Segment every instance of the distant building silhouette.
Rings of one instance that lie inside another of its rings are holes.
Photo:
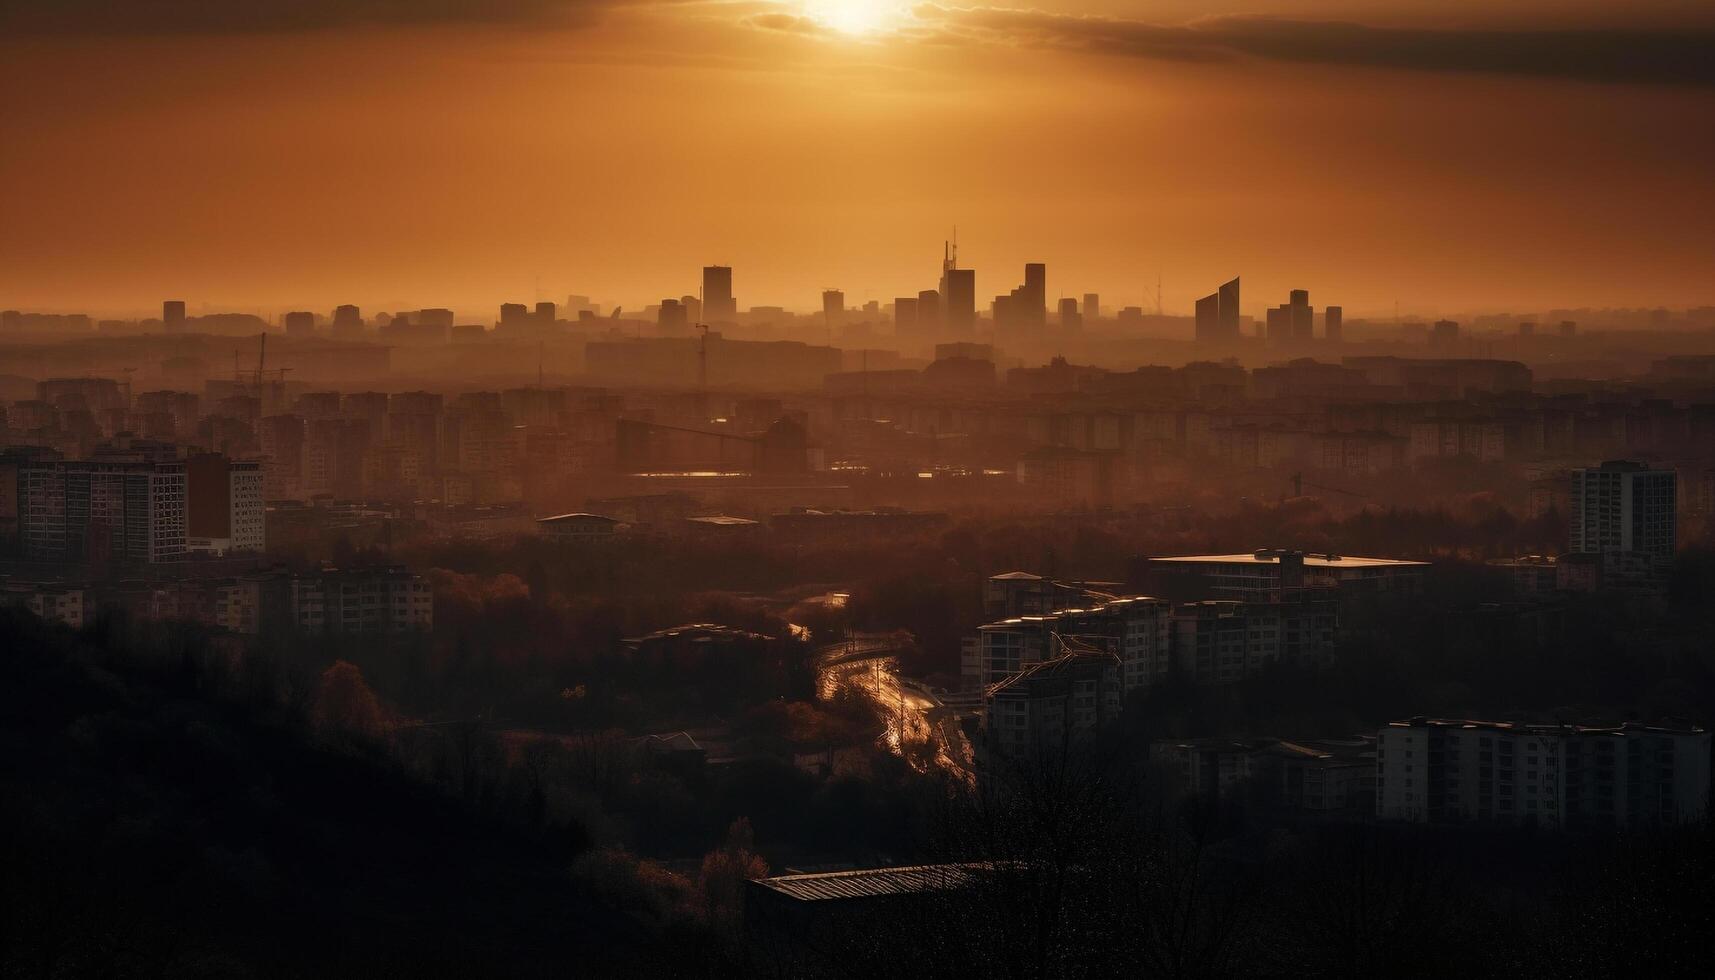
[[[920,291],[917,298],[916,309],[917,329],[922,333],[934,334],[940,330],[943,322],[942,309],[942,299],[939,291],[930,289]]]
[[[1289,292],[1289,302],[1291,330],[1291,342],[1307,346],[1314,338],[1314,310],[1309,301],[1308,290],[1296,289]]]
[[[663,332],[682,332],[689,328],[688,311],[682,301],[669,298],[661,301],[657,315],[657,324]]]
[[[334,337],[339,338],[353,338],[361,335],[364,329],[360,309],[355,305],[346,304],[336,307],[333,316],[331,330]]]
[[[163,327],[166,332],[184,332],[187,328],[186,305],[184,301],[178,300],[163,301]]]
[[[824,325],[831,328],[842,325],[844,321],[845,311],[845,297],[843,291],[835,289],[827,289],[822,292]]]
[[[1059,325],[1064,330],[1076,330],[1082,326],[1082,317],[1080,313],[1078,299],[1067,297],[1060,300],[1058,309]]]
[[[1218,291],[1196,300],[1195,338],[1198,343],[1230,343],[1239,339],[1240,307],[1240,279],[1236,277],[1218,287]]]
[[[703,316],[706,320],[731,322],[737,317],[737,304],[733,292],[731,267],[709,266],[702,269]]]
[[[301,311],[287,312],[283,319],[283,325],[286,336],[291,337],[308,337],[313,335],[315,331],[315,318],[313,313]]]
[[[1082,301],[1082,317],[1087,322],[1097,320],[1100,316],[1100,304],[1099,295],[1095,293],[1084,293]]]
[[[893,318],[896,336],[904,336],[913,333],[917,328],[917,299],[913,297],[899,297],[894,300]]]
[[[1324,335],[1326,340],[1331,343],[1339,343],[1343,341],[1343,306],[1327,306],[1324,312]]]
[[[967,335],[974,331],[976,318],[975,305],[975,270],[952,268],[944,271],[941,293],[944,309],[945,326],[950,334]]]
[[[550,326],[556,321],[557,317],[556,305],[550,300],[536,303],[535,310],[535,318],[538,324],[545,327]]]

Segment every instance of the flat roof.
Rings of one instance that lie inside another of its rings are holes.
[[[899,867],[825,873],[791,875],[755,880],[754,885],[798,901],[846,900],[896,896],[948,890],[965,886],[973,880],[972,865],[949,864]]]
[[[1302,559],[1306,568],[1420,567],[1427,566],[1427,562],[1397,559],[1317,554],[1305,554]],[[1273,553],[1263,554],[1242,553],[1238,554],[1151,557],[1148,561],[1184,563],[1278,564],[1281,556]]]

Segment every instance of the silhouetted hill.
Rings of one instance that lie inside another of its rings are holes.
[[[564,873],[582,841],[546,839],[487,822],[411,778],[377,751],[322,747],[279,714],[198,697],[190,673],[132,660],[100,641],[0,609],[0,854],[4,854],[1,974],[9,976],[562,976],[612,973],[644,940],[631,921],[597,904]]]

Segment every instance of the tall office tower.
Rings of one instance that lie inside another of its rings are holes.
[[[1288,305],[1284,304],[1279,306],[1268,308],[1266,318],[1266,332],[1267,342],[1271,345],[1283,345],[1291,342],[1292,332],[1292,308]]]
[[[163,324],[165,332],[183,332],[187,327],[186,302],[179,300],[169,300],[163,302],[163,311],[162,316]]]
[[[1196,299],[1195,308],[1195,339],[1198,344],[1214,343],[1223,339],[1220,300],[1219,292]]]
[[[893,319],[896,336],[904,336],[914,333],[917,327],[917,299],[912,297],[899,297],[894,300],[893,309]]]
[[[688,312],[682,301],[669,298],[661,301],[657,316],[657,324],[662,332],[682,332],[689,327]]]
[[[1045,263],[1028,263],[1025,267],[1025,280],[1021,297],[1024,307],[1022,312],[1031,325],[1041,326],[1046,324],[1046,280]]]
[[[1308,290],[1296,289],[1289,292],[1289,306],[1291,313],[1291,339],[1294,343],[1307,344],[1314,339],[1314,312],[1309,303]]]
[[[1085,293],[1082,298],[1082,316],[1085,322],[1094,322],[1100,318],[1100,302],[1098,293]]]
[[[1221,339],[1227,342],[1237,341],[1240,336],[1240,278],[1236,277],[1219,287],[1219,308]]]
[[[1677,482],[1675,470],[1656,470],[1638,462],[1608,461],[1598,467],[1577,469],[1571,474],[1569,551],[1576,554],[1601,554],[1604,571],[1626,571],[1628,567],[1658,568],[1671,561],[1676,549]]]
[[[684,295],[679,298],[679,302],[684,309],[688,323],[702,323],[702,304],[698,297],[691,295]]]
[[[975,271],[970,269],[949,268],[944,273],[941,293],[945,323],[948,333],[955,335],[968,335],[974,332],[976,321],[975,292]]]
[[[916,305],[916,322],[919,333],[935,334],[940,332],[944,323],[941,294],[936,290],[921,290],[918,295]]]
[[[1326,340],[1331,343],[1343,343],[1343,306],[1327,306],[1324,313],[1324,335]]]
[[[843,291],[835,289],[825,289],[822,294],[824,325],[830,328],[839,326],[843,324],[845,315],[845,299]]]
[[[1060,300],[1058,306],[1058,319],[1060,327],[1064,330],[1074,330],[1082,327],[1082,318],[1080,313],[1078,299],[1066,297]]]
[[[530,321],[529,309],[525,304],[519,303],[505,303],[500,306],[500,316],[498,326],[511,329],[521,328]]]
[[[289,312],[284,315],[283,324],[286,337],[308,337],[314,335],[315,321],[313,312]]]
[[[263,476],[262,464],[254,461],[234,461],[221,454],[209,453],[189,456],[185,461],[186,479],[187,548],[191,551],[219,555],[235,552],[261,552],[265,546]]]
[[[336,307],[334,311],[331,329],[333,336],[340,338],[351,338],[359,336],[363,333],[363,323],[360,311],[357,306],[348,304]]]
[[[535,304],[535,319],[538,325],[544,327],[552,326],[556,322],[557,312],[555,303],[548,301],[542,301]]]
[[[737,305],[733,293],[731,267],[709,266],[702,269],[703,313],[706,320],[730,322],[737,316]]]

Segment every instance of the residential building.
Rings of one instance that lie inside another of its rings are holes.
[[[1617,726],[1545,725],[1504,722],[1416,718],[1395,722],[1379,731],[1377,755],[1377,815],[1384,819],[1437,824],[1487,823],[1537,826],[1549,829],[1617,829],[1687,825],[1706,818],[1710,786],[1710,733],[1697,727],[1660,727],[1629,723]]]
[[[1118,718],[1122,707],[1121,665],[1119,656],[1082,639],[1055,635],[1051,639],[1055,656],[1010,677],[987,690],[984,703],[984,748],[998,757],[1016,759],[1062,751],[1080,737],[1089,735]]]

